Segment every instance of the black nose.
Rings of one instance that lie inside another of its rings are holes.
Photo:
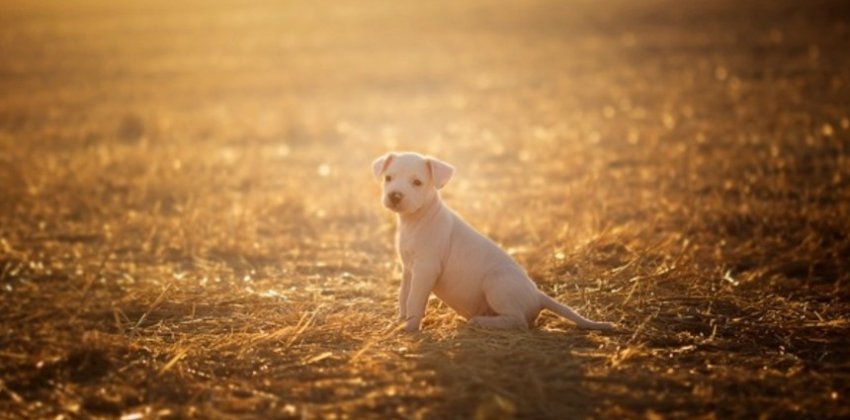
[[[390,192],[388,196],[392,204],[395,205],[399,203],[403,198],[403,194],[399,192]]]

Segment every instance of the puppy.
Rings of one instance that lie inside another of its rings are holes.
[[[611,329],[613,324],[588,320],[540,291],[518,264],[494,243],[474,229],[442,203],[438,191],[446,185],[453,175],[454,167],[437,159],[413,153],[390,153],[375,160],[372,167],[374,176],[383,182],[382,202],[384,206],[399,215],[396,241],[397,249],[403,264],[403,275],[399,296],[399,316],[408,331],[418,331],[431,292],[474,325],[506,329],[526,329],[532,326],[540,311],[546,308],[586,329]]]

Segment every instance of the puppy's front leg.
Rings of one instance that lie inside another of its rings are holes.
[[[436,282],[439,272],[438,266],[434,265],[420,265],[413,266],[412,278],[410,284],[409,294],[407,300],[407,322],[405,327],[407,331],[411,332],[419,330],[421,321],[424,316],[426,306],[428,298]]]
[[[411,279],[412,275],[409,267],[404,267],[401,282],[399,296],[399,320],[404,322],[407,318],[407,302],[409,294],[410,288]]]

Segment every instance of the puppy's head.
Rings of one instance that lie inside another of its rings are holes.
[[[383,184],[382,202],[385,207],[397,213],[413,213],[432,200],[436,195],[438,190],[448,183],[454,171],[452,166],[435,158],[423,156],[415,153],[390,153],[376,159],[373,163],[373,175]]]

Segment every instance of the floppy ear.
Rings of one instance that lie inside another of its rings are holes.
[[[395,157],[394,153],[389,153],[382,156],[373,161],[372,166],[373,175],[376,180],[379,180],[381,176]]]
[[[454,172],[454,167],[453,167],[447,163],[432,157],[427,157],[426,161],[432,176],[433,181],[437,189],[440,189],[448,183]]]

